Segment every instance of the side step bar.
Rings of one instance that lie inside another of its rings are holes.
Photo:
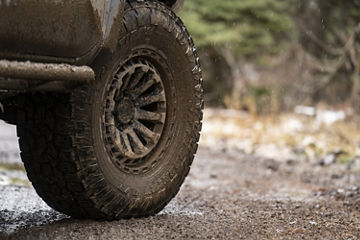
[[[43,63],[31,62],[22,62],[16,61],[0,60],[0,91],[17,91],[15,90],[24,91],[62,91],[71,89],[80,85],[94,81],[95,77],[94,71],[89,66],[77,66],[66,64]]]

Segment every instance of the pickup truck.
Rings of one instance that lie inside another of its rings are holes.
[[[0,119],[16,125],[22,159],[29,178],[38,194],[49,206],[72,217],[113,220],[123,218],[144,217],[158,213],[177,193],[189,171],[196,151],[201,129],[203,102],[202,75],[198,56],[192,39],[180,18],[174,13],[181,9],[184,0],[29,0],[0,0]]]

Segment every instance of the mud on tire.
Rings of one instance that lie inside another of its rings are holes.
[[[50,206],[57,210],[78,218],[113,219],[148,216],[157,213],[175,196],[189,171],[196,150],[201,126],[203,99],[201,72],[197,55],[191,38],[180,19],[163,4],[149,1],[132,1],[127,3],[123,19],[123,24],[117,50],[96,60],[93,64],[97,77],[96,82],[91,86],[80,88],[69,94],[40,94],[23,96],[19,99],[21,108],[17,115],[17,126],[22,158],[30,180],[38,193]]]

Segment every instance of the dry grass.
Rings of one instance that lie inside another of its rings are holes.
[[[315,117],[300,115],[293,113],[265,116],[260,116],[250,115],[243,112],[230,110],[206,109],[204,116],[204,124],[202,136],[200,144],[206,146],[214,147],[214,146],[230,148],[236,148],[252,154],[262,154],[281,159],[285,159],[302,156],[311,161],[318,160],[325,157],[330,154],[336,154],[339,162],[347,162],[353,159],[360,154],[360,125],[354,117],[347,117],[339,121],[329,124],[320,121]]]

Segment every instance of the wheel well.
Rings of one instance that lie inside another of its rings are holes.
[[[158,0],[161,2],[165,3],[167,6],[172,7],[173,7],[176,2],[176,0]]]

